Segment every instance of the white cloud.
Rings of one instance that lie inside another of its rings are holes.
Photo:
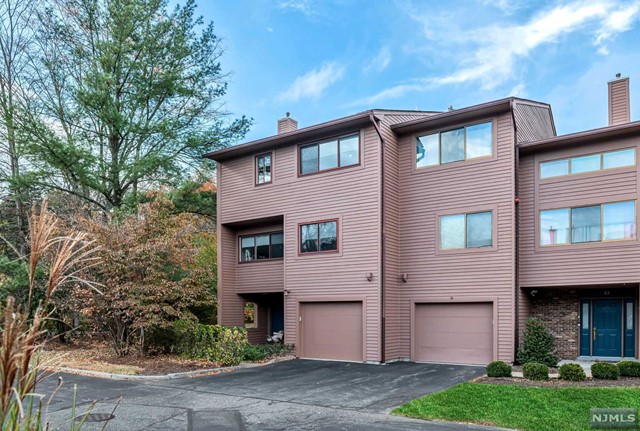
[[[520,82],[514,86],[507,94],[510,96],[518,97],[523,98],[527,97],[526,85],[524,82]]]
[[[391,52],[388,46],[383,46],[375,57],[371,60],[369,64],[364,67],[363,72],[368,73],[372,71],[376,71],[380,72],[384,70],[388,67],[391,62]]]
[[[271,27],[266,27],[266,31],[271,33],[272,32],[275,30]]]
[[[312,70],[301,76],[297,77],[288,89],[278,96],[279,101],[283,101],[295,102],[304,98],[316,98],[321,96],[325,90],[343,77],[345,72],[345,67],[337,62],[330,62],[324,64],[319,68]]]
[[[441,32],[432,29],[442,27],[442,23],[434,22],[433,14],[421,15],[415,14],[411,17],[423,26],[425,38],[429,39],[431,44],[439,43],[441,51],[464,52],[468,54],[451,74],[418,78],[409,84],[404,83],[385,89],[374,95],[357,102],[361,104],[371,104],[385,99],[401,97],[411,91],[423,91],[443,85],[468,83],[479,83],[482,90],[491,90],[512,80],[517,66],[535,50],[543,46],[559,42],[563,35],[579,31],[594,35],[594,45],[602,55],[608,52],[606,42],[611,40],[616,34],[629,30],[640,15],[640,0],[625,2],[609,0],[599,0],[585,1],[579,0],[542,11],[523,24],[493,25],[476,29],[446,32],[444,37],[440,37]]]
[[[311,16],[315,14],[315,11],[313,7],[313,2],[310,0],[281,0],[278,5],[279,8],[285,10],[290,10],[294,11],[299,12],[307,16]]]

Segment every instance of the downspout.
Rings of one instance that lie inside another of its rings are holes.
[[[519,323],[519,305],[520,292],[519,275],[519,263],[520,259],[519,246],[519,168],[519,149],[517,146],[517,126],[514,111],[515,103],[512,98],[510,105],[511,105],[511,114],[513,125],[513,131],[514,135],[513,139],[514,151],[514,167],[515,215],[515,236],[514,240],[515,244],[515,281],[515,293],[514,298],[515,302],[514,329],[514,360],[516,356],[519,346],[519,334],[520,330]]]
[[[381,224],[380,247],[381,253],[380,260],[381,264],[380,271],[380,282],[381,296],[380,300],[381,318],[380,326],[381,328],[381,363],[385,363],[385,349],[386,339],[385,334],[386,330],[385,314],[386,316],[385,301],[385,242],[384,205],[385,201],[384,184],[385,175],[384,174],[384,157],[385,141],[382,135],[373,113],[373,111],[370,111],[370,119],[379,137],[381,146],[380,160],[381,172],[380,182],[381,186],[380,193],[381,217]]]

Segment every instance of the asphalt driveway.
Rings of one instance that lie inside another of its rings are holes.
[[[488,429],[483,427],[411,420],[388,415],[391,409],[412,399],[466,381],[482,374],[485,370],[480,367],[430,364],[396,363],[382,366],[350,363],[296,360],[209,376],[176,380],[139,382],[109,380],[72,375],[62,375],[63,385],[49,407],[48,416],[55,428],[69,429],[74,386],[77,386],[77,414],[84,412],[93,400],[99,400],[92,413],[110,413],[118,398],[123,398],[106,430],[113,431],[155,430],[190,431],[267,430],[438,430]],[[56,383],[56,375],[46,379],[38,391],[49,394]],[[87,429],[99,429],[102,423],[91,423]]]

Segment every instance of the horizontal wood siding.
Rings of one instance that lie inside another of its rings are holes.
[[[413,171],[415,144],[413,136],[404,136],[399,139],[400,241],[400,273],[407,273],[410,279],[398,287],[399,300],[398,311],[401,316],[397,348],[399,356],[409,357],[411,345],[411,301],[422,302],[488,298],[497,301],[497,314],[495,323],[497,327],[497,355],[500,360],[513,361],[514,319],[514,232],[514,141],[511,115],[507,113],[496,117],[497,157],[483,161],[470,161],[451,166],[429,168]],[[451,210],[482,209],[495,209],[496,230],[494,238],[495,249],[470,252],[438,253],[436,241],[436,213]]]
[[[276,259],[274,260],[268,260],[254,261],[241,263],[236,260],[236,266],[235,270],[236,278],[236,292],[240,294],[278,292],[283,292],[284,288],[284,266],[283,259]],[[280,231],[283,229],[282,224],[272,224],[246,229],[236,230],[236,246],[235,255],[239,257],[239,239],[241,236]]]
[[[284,219],[285,255],[283,262],[283,288],[290,292],[285,297],[285,335],[287,343],[297,344],[298,318],[298,303],[323,298],[328,301],[349,300],[362,300],[365,305],[365,360],[380,361],[380,239],[380,142],[372,126],[361,132],[361,165],[304,176],[297,175],[297,146],[291,145],[273,148],[273,184],[254,186],[254,157],[244,157],[227,161],[220,165],[219,200],[220,204],[218,218],[221,226],[247,220],[279,216]],[[308,255],[298,255],[298,223],[338,218],[339,252]],[[235,270],[235,261],[233,267],[223,268],[223,280],[219,287],[223,301],[229,300],[229,292],[244,291],[245,287],[230,287],[232,282],[226,283]],[[222,323],[227,324],[241,309],[228,311],[224,305]],[[234,261],[237,255],[229,246],[221,252],[233,255]],[[370,271],[374,276],[373,281],[367,281],[366,275]],[[228,262],[229,258],[221,255],[221,262]],[[225,270],[230,273],[224,278]]]
[[[609,125],[617,125],[626,123],[630,121],[630,105],[629,82],[629,78],[625,78],[610,82],[608,85],[609,107]]]
[[[640,261],[640,242],[636,240],[540,247],[538,229],[539,211],[543,209],[563,208],[638,199],[638,171],[637,166],[549,179],[539,180],[536,171],[541,160],[555,159],[636,146],[640,143],[640,138],[627,138],[608,142],[524,156],[520,162],[520,245],[521,261],[520,284],[525,287],[568,286],[627,283],[637,283],[640,279],[640,266],[635,263]],[[636,226],[639,219],[636,213]]]
[[[253,344],[265,344],[268,333],[269,320],[268,319],[269,308],[258,303],[257,308],[258,306],[257,320],[258,324],[256,328],[247,328],[247,334],[249,342]]]

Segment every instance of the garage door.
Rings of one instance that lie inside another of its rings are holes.
[[[315,302],[313,303],[301,303],[301,324],[302,347],[301,357],[307,358],[362,361],[363,332],[362,327],[362,302]]]
[[[463,304],[417,304],[415,312],[415,355],[417,361],[432,362],[443,362],[467,364],[487,364],[493,360],[493,305],[489,303],[465,303]]]

